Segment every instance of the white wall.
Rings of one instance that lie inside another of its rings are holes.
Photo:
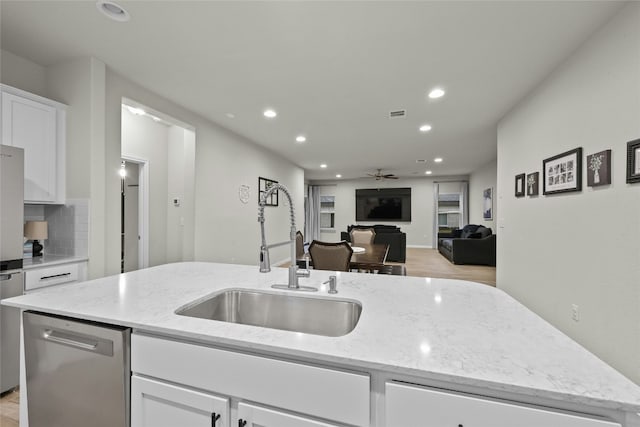
[[[108,171],[117,170],[120,163],[120,105],[123,97],[129,98],[191,125],[195,130],[195,214],[193,256],[195,260],[253,264],[257,265],[260,237],[257,219],[257,188],[259,176],[277,180],[289,187],[293,195],[297,222],[303,224],[303,170],[277,155],[129,81],[111,70],[107,70],[106,83],[106,145],[105,164]],[[106,225],[105,244],[107,248],[106,259],[108,271],[114,273],[118,264],[119,226],[117,191],[119,183],[118,177],[107,172],[105,217]],[[280,206],[276,208],[267,208],[266,217],[267,238],[270,242],[284,240],[289,237],[288,210],[282,196]],[[251,186],[251,200],[245,205],[239,200],[238,191],[241,184]],[[270,255],[273,262],[288,258],[287,247],[274,249]]]
[[[104,134],[105,70],[104,64],[97,60],[85,57],[54,65],[45,69],[45,80],[46,91],[43,95],[67,105],[66,152],[66,194],[69,199],[89,199],[89,259],[88,272],[89,278],[101,277],[105,274],[104,251],[104,203],[105,178],[104,173],[104,154],[105,138]],[[33,74],[28,69],[28,62],[17,62],[18,68],[28,74]],[[30,90],[26,87],[19,87],[25,90]]]
[[[417,247],[432,247],[434,222],[433,185],[434,181],[443,182],[461,180],[467,180],[467,177],[452,177],[430,178],[403,179],[376,181],[372,179],[364,179],[324,182],[310,182],[311,185],[330,185],[335,187],[322,188],[322,195],[329,195],[335,189],[335,221],[336,233],[321,233],[321,239],[328,241],[340,241],[340,231],[346,231],[348,225],[355,224],[369,225],[378,224],[392,224],[400,227],[407,235],[407,245]],[[355,190],[369,188],[390,188],[412,188],[411,218],[410,222],[393,221],[387,222],[376,221],[372,222],[356,222],[355,217]]]
[[[157,123],[149,118],[134,115],[128,109],[122,108],[122,156],[146,160],[149,174],[149,267],[166,263],[167,257],[167,218],[169,206],[168,183],[169,126],[161,123]]]
[[[469,223],[483,225],[492,229],[495,234],[497,232],[495,224],[498,213],[497,192],[497,160],[494,160],[478,169],[471,174],[469,180]],[[483,215],[484,202],[483,193],[486,188],[493,188],[493,220],[484,220]]]
[[[1,51],[0,61],[2,65],[0,79],[4,83],[60,101],[69,106],[67,133],[67,196],[75,198],[90,198],[89,278],[119,273],[120,267],[119,169],[121,154],[121,98],[132,99],[193,126],[196,133],[186,137],[194,141],[187,149],[195,153],[196,163],[191,170],[196,182],[195,190],[186,188],[185,197],[195,199],[194,221],[185,223],[183,232],[192,243],[183,244],[183,258],[209,261],[257,264],[260,237],[257,219],[257,188],[259,176],[277,180],[289,187],[293,196],[297,223],[304,223],[303,194],[304,173],[302,169],[268,150],[157,95],[119,75],[95,58],[80,58],[46,68],[6,51]],[[282,196],[279,208],[267,208],[267,237],[270,242],[284,240],[289,236],[288,209]],[[238,190],[242,184],[250,186],[251,200],[246,205],[239,201]],[[283,247],[272,250],[271,259],[275,262],[288,258],[288,249]]]
[[[498,130],[498,187],[500,211],[498,218],[497,286],[502,288],[634,381],[640,382],[640,185],[625,184],[626,142],[640,137],[640,4],[632,2],[599,31],[500,122]],[[515,174],[541,171],[543,159],[577,147],[584,147],[583,166],[586,155],[612,148],[612,185],[596,188],[586,187],[586,169],[583,168],[583,192],[515,199],[513,192]],[[572,321],[572,303],[579,306],[580,321]]]
[[[5,84],[45,97],[47,96],[45,77],[45,68],[33,62],[5,50],[0,50],[0,81]]]

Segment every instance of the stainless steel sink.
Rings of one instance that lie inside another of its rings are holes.
[[[361,315],[362,307],[358,302],[330,298],[306,297],[275,293],[237,289],[229,289],[203,301],[188,305],[177,310],[176,314],[180,315],[248,325],[334,337],[342,336],[351,332],[357,324]]]

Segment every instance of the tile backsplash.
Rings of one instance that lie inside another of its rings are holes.
[[[44,252],[49,254],[75,256],[88,256],[89,212],[89,199],[67,199],[65,205],[25,205],[25,209],[24,213],[25,221],[34,220],[44,220],[48,222],[48,238],[44,243]]]

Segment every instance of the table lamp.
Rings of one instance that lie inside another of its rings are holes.
[[[33,249],[33,257],[42,256],[42,252],[43,246],[39,242],[39,240],[43,240],[48,238],[48,226],[47,221],[26,221],[24,228],[24,236],[28,239],[33,241],[32,245]]]

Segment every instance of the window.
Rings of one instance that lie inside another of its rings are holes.
[[[448,228],[459,228],[461,225],[461,219],[460,194],[439,194],[438,201],[438,226]]]
[[[320,196],[320,227],[321,231],[335,231],[335,196]]]

